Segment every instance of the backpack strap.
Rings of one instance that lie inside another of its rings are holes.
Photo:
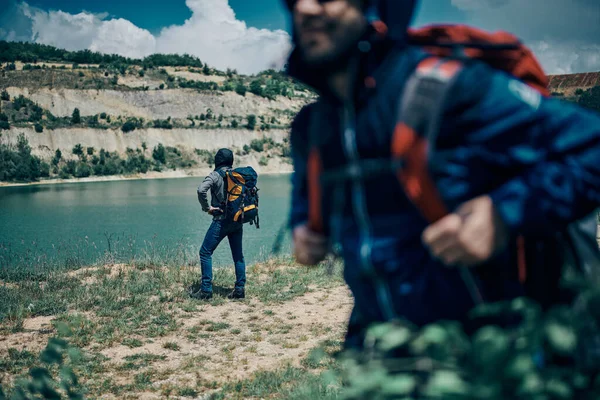
[[[431,155],[435,150],[435,145],[448,96],[463,66],[460,62],[436,57],[430,57],[420,62],[412,76],[408,80],[399,102],[398,118],[392,137],[392,158],[403,163],[403,168],[398,169],[396,174],[408,197],[429,222],[435,222],[448,214],[448,210],[443,201],[437,189],[429,170]]]
[[[318,111],[315,106],[311,111],[309,115],[308,132],[308,153],[306,177],[307,182],[308,202],[308,226],[315,232],[324,233],[324,224],[322,208],[322,185],[321,178],[323,171],[323,164],[321,154],[319,148],[317,135],[319,131],[319,118]]]

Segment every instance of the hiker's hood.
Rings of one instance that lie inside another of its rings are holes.
[[[375,21],[382,21],[387,27],[386,42],[393,42],[396,46],[401,45],[407,42],[407,31],[414,15],[418,0],[367,0],[367,4],[365,10],[365,15],[371,24]],[[294,48],[288,60],[288,74],[293,77],[311,86],[320,91],[324,89],[322,74],[317,71],[312,70],[304,64],[298,50]],[[374,41],[375,36],[372,26],[365,35],[364,40]],[[294,31],[293,38],[294,46],[296,42],[296,35]]]
[[[233,157],[234,159],[233,153],[231,150],[223,148],[223,149],[218,150],[218,151],[215,157],[215,169],[218,169],[224,167],[232,167],[233,163]]]

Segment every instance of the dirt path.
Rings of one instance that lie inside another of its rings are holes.
[[[135,393],[134,398],[161,398],[164,387],[204,387],[207,392],[223,383],[238,381],[249,377],[258,370],[273,370],[288,364],[299,366],[308,353],[324,341],[341,341],[353,302],[349,292],[345,286],[332,289],[315,291],[281,304],[265,305],[256,300],[241,302],[227,301],[219,305],[205,304],[192,312],[176,311],[179,328],[167,336],[151,339],[139,337],[140,344],[133,348],[121,344],[99,351],[106,358],[107,373],[97,376],[98,382],[108,378],[120,386],[134,383],[135,375],[146,372],[152,377],[152,386],[157,392]],[[0,358],[5,355],[9,348],[34,352],[41,350],[53,332],[51,322],[53,317],[38,317],[24,320],[23,331],[0,337]],[[94,344],[83,350],[94,351]],[[103,398],[119,398],[112,395]]]

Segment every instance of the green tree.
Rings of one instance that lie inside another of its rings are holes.
[[[255,115],[252,114],[248,116],[248,119],[246,127],[249,130],[253,130],[255,129],[257,120]]]
[[[0,130],[6,130],[10,129],[10,125],[8,121],[8,117],[6,114],[2,113],[0,113]]]
[[[38,133],[42,133],[43,131],[43,126],[41,124],[37,123],[34,126],[35,131]]]
[[[78,108],[75,108],[72,114],[71,123],[72,124],[74,125],[79,124],[81,123],[81,119],[80,112]]]
[[[83,154],[83,148],[81,144],[77,144],[73,147],[72,152],[72,154],[79,156],[82,156]]]
[[[104,121],[107,117],[107,114],[104,112],[103,111],[100,115],[100,119],[104,119]]]
[[[132,131],[136,129],[136,124],[132,121],[126,121],[121,128],[121,130],[125,133],[127,133]]]
[[[600,112],[600,86],[596,86],[584,92],[580,97],[578,101],[580,105],[596,111]]]
[[[210,75],[211,73],[211,71],[207,64],[205,64],[203,68],[203,74],[206,75]]]
[[[95,151],[94,147],[87,147],[87,154],[91,156],[93,155]]]
[[[0,95],[0,99],[4,101],[10,101],[10,97],[9,93],[5,90],[3,90]]]
[[[91,176],[92,171],[91,167],[85,162],[81,161],[77,164],[75,171],[74,176],[78,178],[82,178]]]
[[[237,128],[239,125],[239,124],[237,120],[233,120],[231,123],[231,127],[233,128]]]
[[[56,149],[55,154],[52,160],[52,164],[56,166],[57,165],[58,165],[62,158],[62,153],[60,149]]]
[[[245,96],[247,89],[243,82],[239,82],[236,87],[235,89],[236,93],[242,96]]]
[[[166,164],[166,150],[162,143],[159,143],[158,145],[154,147],[152,155],[153,159],[162,164]]]
[[[261,80],[256,79],[251,82],[249,91],[254,94],[258,96],[264,96],[265,93],[260,81]]]

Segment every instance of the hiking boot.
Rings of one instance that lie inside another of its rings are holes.
[[[229,299],[244,299],[245,297],[245,292],[243,288],[242,289],[236,288],[226,297]]]
[[[197,291],[192,293],[190,293],[190,297],[191,297],[198,300],[208,300],[212,299],[213,295],[213,293],[200,290]]]

